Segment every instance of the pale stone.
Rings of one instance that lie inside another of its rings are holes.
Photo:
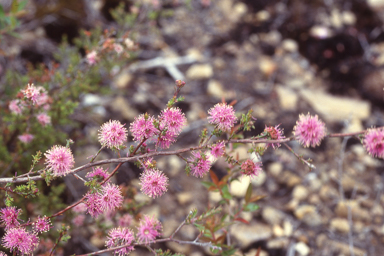
[[[296,41],[291,39],[284,39],[282,43],[282,47],[285,51],[290,52],[297,52],[298,50],[298,45]]]
[[[347,219],[343,218],[335,218],[331,220],[330,225],[331,230],[335,230],[342,233],[348,233],[350,230],[350,226]]]
[[[316,38],[323,39],[325,39],[333,36],[333,31],[327,27],[323,26],[321,26],[315,25],[317,26],[313,26],[310,30],[310,35]]]
[[[117,96],[111,103],[111,107],[113,111],[118,112],[126,119],[131,120],[135,119],[133,118],[139,115],[139,114],[136,109],[131,106],[125,98],[121,96]]]
[[[300,205],[294,212],[295,216],[300,220],[301,220],[305,223],[310,226],[318,226],[322,224],[322,220],[321,217],[317,211],[315,206],[311,205]]]
[[[270,19],[270,14],[269,12],[265,10],[260,10],[262,11],[257,12],[255,15],[256,20],[260,22],[262,22],[266,21]]]
[[[176,252],[181,253],[188,255],[190,255],[189,254],[191,250],[191,245],[189,244],[181,244],[174,242],[168,242],[166,243],[167,247]]]
[[[295,245],[295,251],[296,251],[301,255],[305,256],[309,254],[310,252],[310,248],[305,243],[301,242],[300,242]]]
[[[174,155],[167,157],[167,161],[170,166],[170,170],[167,174],[172,177],[176,176],[183,168],[182,167],[182,163],[179,157],[178,157]]]
[[[248,187],[250,183],[250,177],[246,176],[242,176],[239,180],[236,180],[231,183],[231,185],[230,190],[232,195],[238,197],[244,197],[246,193]]]
[[[343,11],[342,14],[342,19],[344,24],[349,25],[354,25],[356,22],[356,17],[354,13],[350,11]]]
[[[160,215],[160,206],[158,205],[154,205],[152,206],[146,207],[141,210],[141,213],[146,215],[156,217],[154,218],[159,219]]]
[[[180,192],[176,194],[177,199],[180,204],[183,205],[190,202],[194,197],[194,196],[191,192],[187,191],[188,192]]]
[[[308,192],[307,188],[302,185],[299,185],[295,187],[292,193],[293,198],[297,199],[297,200],[301,201],[307,198],[308,194]]]
[[[358,119],[362,120],[366,119],[370,116],[371,108],[371,104],[366,101],[333,96],[324,93],[320,91],[308,90],[309,89],[304,89],[300,91],[300,95],[314,108],[315,112],[319,113],[325,120],[330,122],[335,121],[340,121]]]
[[[280,211],[270,206],[266,206],[262,208],[262,216],[265,221],[272,225],[277,224],[279,224],[282,220],[284,216],[284,214]]]
[[[269,57],[262,57],[259,61],[258,65],[260,70],[264,75],[269,76],[276,70],[277,66],[275,62]]]
[[[343,26],[343,22],[341,14],[339,10],[335,8],[336,9],[332,9],[330,19],[330,21],[333,27],[337,28],[341,28]]]
[[[267,225],[259,223],[253,224],[248,224],[238,223],[240,224],[235,224],[230,227],[230,231],[233,236],[241,243],[241,247],[244,248],[248,247],[251,244],[255,242],[264,240],[268,239],[272,237],[272,232],[271,228]]]
[[[209,196],[209,200],[212,202],[219,202],[222,198],[220,192],[216,192],[210,191],[208,195]]]
[[[296,109],[298,97],[296,93],[292,90],[282,86],[276,86],[276,91],[279,99],[280,105],[281,106],[283,110],[292,111]]]
[[[284,220],[283,227],[284,231],[284,235],[288,237],[292,235],[293,231],[293,227],[292,223],[286,220],[285,222]]]
[[[271,163],[268,167],[268,171],[272,176],[277,177],[280,175],[283,169],[283,165],[279,162],[275,162]]]
[[[265,182],[267,178],[267,177],[266,173],[262,171],[263,172],[260,172],[258,176],[251,179],[251,183],[256,187],[261,187]]]
[[[358,132],[364,130],[363,124],[362,124],[361,120],[360,120],[356,118],[352,119],[342,131],[344,133],[351,133]]]
[[[207,90],[208,94],[213,96],[219,99],[223,98],[224,97],[225,99],[225,91],[222,85],[219,81],[213,79],[209,81]]]
[[[276,237],[280,237],[284,236],[284,231],[282,227],[278,225],[274,225],[273,228],[273,233]]]
[[[186,75],[188,79],[195,80],[207,79],[213,76],[213,69],[211,65],[207,64],[194,64],[187,70]]]
[[[367,0],[367,4],[373,9],[375,10],[379,10],[383,8],[384,8],[384,0]]]
[[[125,72],[117,76],[114,82],[115,86],[120,89],[123,89],[127,87],[132,80],[133,79],[133,75],[127,72]]]
[[[267,248],[270,249],[274,249],[287,248],[288,244],[289,244],[289,240],[286,238],[278,238],[274,239],[268,240],[267,244]]]

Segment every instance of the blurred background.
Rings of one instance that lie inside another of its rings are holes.
[[[53,100],[51,130],[41,133],[42,139],[27,146],[17,141],[16,136],[24,132],[11,127],[17,120],[3,118],[0,124],[3,130],[3,157],[0,161],[2,177],[11,175],[30,165],[30,160],[15,165],[21,152],[43,152],[56,142],[64,143],[66,137],[75,140],[73,148],[77,166],[87,163],[88,157],[98,151],[97,132],[101,124],[112,118],[128,125],[142,112],[157,116],[173,95],[175,79],[187,82],[180,95],[186,100],[176,105],[184,111],[189,122],[171,150],[198,144],[200,131],[206,127],[207,112],[215,103],[235,101],[234,107],[237,113],[245,113],[252,108],[256,129],[245,136],[259,135],[267,125],[281,125],[286,137],[290,136],[300,113],[317,114],[325,123],[330,133],[354,132],[375,126],[384,126],[384,26],[384,0],[162,0],[38,0],[22,1],[0,0],[0,106],[3,116],[9,114],[8,104],[28,82],[45,86]],[[260,210],[241,216],[251,224],[236,224],[231,227],[233,241],[241,248],[237,255],[255,255],[257,248],[261,248],[260,256],[327,255],[384,255],[383,161],[369,156],[356,138],[345,139],[331,138],[324,141],[319,148],[304,149],[295,142],[289,143],[295,152],[313,160],[316,169],[311,171],[285,148],[269,149],[262,157],[264,172],[252,182],[255,194],[267,196],[259,202]],[[156,158],[158,165],[170,179],[169,192],[162,197],[152,200],[140,193],[138,182],[140,170],[132,164],[124,164],[114,181],[125,187],[129,200],[124,210],[133,216],[133,224],[140,205],[145,213],[157,216],[163,223],[165,236],[169,236],[193,207],[202,211],[221,200],[218,195],[203,188],[201,180],[185,175],[184,164],[178,157]],[[104,216],[98,220],[86,219],[82,230],[72,227],[70,239],[56,255],[79,254],[103,249],[105,233],[97,230],[115,226],[114,217]],[[56,199],[63,204],[73,203],[85,193],[86,189],[76,177],[67,177],[62,181],[54,181]],[[167,242],[157,247],[196,256],[211,255],[204,248]],[[241,180],[232,184],[231,191],[238,198],[243,197],[250,181]],[[69,99],[80,104],[69,105],[72,110],[64,119],[55,103]],[[109,39],[124,46],[124,54],[113,55],[105,49]],[[192,240],[199,234],[191,227],[185,227],[179,235],[182,240]],[[226,174],[226,161],[217,161],[212,169],[219,177]],[[24,218],[37,209],[38,200],[25,207]],[[235,149],[241,159],[249,158],[246,147]],[[152,255],[144,248],[138,248],[130,255]],[[103,150],[99,159],[116,157],[111,151]],[[46,198],[52,195],[48,187],[41,185]],[[99,55],[92,64],[89,55],[94,50]],[[45,241],[47,248],[54,238],[47,234]],[[44,135],[58,132],[56,137],[44,140]],[[50,205],[46,210],[52,214],[57,209]],[[62,220],[70,223],[73,216],[69,215]]]

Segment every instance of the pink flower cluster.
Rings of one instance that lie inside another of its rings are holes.
[[[104,180],[109,176],[108,174],[102,167],[98,166],[94,168],[92,172],[88,172],[86,175],[87,178],[95,178],[100,181],[100,182]]]
[[[365,135],[363,141],[363,145],[367,152],[372,156],[382,158],[384,159],[384,128],[380,128],[378,129],[368,129],[368,130]]]
[[[40,233],[49,231],[52,226],[52,225],[49,218],[45,217],[46,216],[42,217],[39,216],[37,220],[33,223],[33,227],[34,231]]]
[[[0,210],[0,216],[1,224],[5,226],[5,229],[15,228],[16,227],[20,225],[20,224],[18,220],[18,216],[21,212],[22,210],[15,207],[5,207]]]
[[[320,145],[321,140],[326,136],[326,129],[325,125],[322,121],[318,119],[318,116],[311,116],[309,113],[306,115],[301,114],[298,121],[296,122],[296,126],[294,127],[293,132],[294,136],[298,139],[299,143],[305,147],[309,147],[310,146],[314,147]]]
[[[140,179],[141,191],[145,194],[150,197],[155,198],[162,195],[163,194],[167,191],[168,183],[168,179],[165,175],[164,173],[157,169],[147,169],[141,174]]]
[[[229,132],[234,125],[237,120],[233,106],[230,106],[225,103],[218,103],[212,108],[208,111],[209,116],[208,117],[209,123],[216,125],[218,129],[227,132]]]
[[[246,161],[242,163],[241,168],[241,173],[252,178],[255,177],[257,177],[262,170],[261,168],[262,164],[262,162],[255,162],[249,159],[246,160]]]
[[[146,243],[153,242],[157,236],[161,235],[162,227],[161,223],[156,218],[145,215],[144,216],[140,221],[138,229],[137,236],[138,242],[142,242]]]
[[[120,188],[116,184],[108,183],[102,186],[100,192],[90,193],[86,194],[86,203],[87,211],[92,217],[96,218],[100,214],[107,211],[112,211],[121,206],[123,202],[123,197]]]
[[[45,153],[47,168],[53,171],[54,176],[65,176],[71,169],[74,165],[74,159],[72,153],[70,149],[66,147],[58,145],[55,145],[49,150]]]
[[[25,228],[19,227],[15,228],[11,228],[6,231],[6,233],[2,239],[2,245],[6,248],[10,249],[12,253],[13,252],[24,255],[25,254],[32,254],[33,250],[35,250],[39,244],[39,240],[36,234],[28,232]]]
[[[115,250],[113,254],[122,255],[126,255],[130,252],[134,250],[134,247],[132,246],[131,245],[134,240],[134,234],[132,230],[128,228],[124,228],[118,227],[120,228],[115,228],[109,231],[108,236],[106,242],[106,246],[109,248],[117,247],[118,246],[127,245],[127,246],[120,249]]]
[[[222,141],[218,143],[217,143],[211,147],[211,154],[214,158],[218,158],[224,155],[225,151],[225,143],[226,142]]]
[[[271,140],[280,140],[285,138],[285,137],[281,128],[278,127],[281,125],[276,125],[275,127],[271,126],[267,127],[266,125],[265,128],[264,132],[266,132],[268,136]],[[268,143],[267,146],[272,145],[273,149],[275,149],[281,146],[281,144],[279,143]]]
[[[124,144],[127,140],[128,131],[127,130],[119,121],[114,120],[110,120],[109,122],[104,123],[101,127],[99,131],[99,142],[104,146],[112,149],[113,148],[118,148]]]
[[[204,153],[198,152],[191,152],[191,153],[193,156],[188,159],[190,162],[191,172],[193,176],[202,178],[210,169],[211,167],[211,163],[210,161]]]

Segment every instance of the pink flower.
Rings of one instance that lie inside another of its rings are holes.
[[[38,217],[38,219],[33,223],[33,227],[34,231],[40,233],[49,231],[52,226],[50,219],[45,216],[43,217]]]
[[[51,170],[52,170],[55,176],[64,176],[73,168],[74,164],[74,159],[71,151],[69,148],[58,145],[54,145],[52,148],[45,153],[47,167]]]
[[[86,175],[87,178],[91,178],[95,177],[98,179],[96,180],[102,181],[104,180],[109,176],[107,172],[103,170],[103,168],[99,166],[98,166],[94,168],[92,172],[88,172]]]
[[[141,219],[139,225],[137,235],[138,242],[142,243],[142,242],[146,243],[153,242],[157,236],[161,235],[162,227],[161,222],[154,218],[155,217],[150,217],[146,215],[143,216],[145,217]]]
[[[44,126],[49,125],[47,124],[51,124],[51,117],[45,113],[41,113],[37,115],[37,119],[40,124]]]
[[[366,150],[371,156],[375,157],[384,158],[384,131],[383,127],[378,129],[368,129],[368,130],[365,134],[363,141],[363,145]]]
[[[147,115],[147,114],[143,114],[135,118],[134,122],[130,124],[130,130],[133,136],[135,141],[141,141],[145,138],[148,139],[155,135],[159,132],[156,128],[153,123],[155,120],[154,118]]]
[[[40,89],[34,86],[34,84],[28,84],[25,90],[21,90],[21,91],[24,95],[24,97],[32,101],[33,104],[36,104],[40,95]]]
[[[163,149],[169,148],[171,144],[175,142],[177,140],[175,139],[176,135],[173,132],[169,131],[164,131],[166,132],[161,132],[161,134],[159,134],[157,142],[157,146],[158,146]]]
[[[170,108],[162,111],[160,117],[159,116],[160,125],[160,129],[163,130],[166,128],[167,130],[168,131],[176,135],[178,135],[181,131],[187,120],[186,119],[184,113],[182,113],[180,108]]]
[[[130,226],[133,220],[133,219],[132,215],[131,215],[127,213],[120,217],[118,221],[118,225],[122,227],[126,227]]]
[[[115,43],[114,42],[113,47],[114,49],[117,54],[121,54],[123,51],[123,46],[121,44]]]
[[[117,148],[121,146],[127,141],[127,137],[128,133],[126,128],[119,121],[115,120],[104,123],[101,127],[99,131],[99,142],[103,145],[101,146],[105,146],[109,148]]]
[[[22,103],[19,99],[15,99],[15,100],[10,101],[9,106],[9,110],[14,114],[20,115],[22,112],[25,106]]]
[[[0,256],[7,256],[4,252],[0,252]]]
[[[37,238],[36,234],[27,232],[25,228],[11,228],[6,231],[6,233],[2,239],[3,241],[2,245],[7,248],[11,250],[11,252],[15,252],[19,254],[32,254],[33,250],[37,248],[39,241],[38,236]]]
[[[73,211],[77,213],[84,213],[87,209],[86,205],[84,204],[86,203],[81,203],[72,208]]]
[[[83,225],[84,223],[85,217],[87,217],[83,214],[81,214],[77,216],[72,219],[72,223],[76,226],[79,227]]]
[[[192,152],[190,153],[194,156],[188,159],[191,163],[190,162],[191,171],[193,176],[202,178],[204,174],[205,174],[209,171],[211,167],[211,163],[204,153],[197,152]]]
[[[218,143],[217,143],[211,147],[211,154],[214,158],[218,158],[224,155],[225,151],[225,142],[223,141]]]
[[[285,136],[283,134],[283,129],[279,128],[280,124],[274,127],[272,126],[269,127],[265,126],[265,128],[264,132],[267,133],[268,137],[272,140],[280,140],[285,138]],[[281,146],[281,144],[279,143],[267,143],[267,147],[270,145],[272,145],[273,149],[275,149]]]
[[[104,211],[101,209],[100,201],[100,197],[99,193],[89,193],[86,195],[86,199],[85,203],[87,207],[87,211],[94,219]]]
[[[0,218],[2,225],[5,225],[5,229],[14,228],[20,225],[20,224],[18,220],[18,215],[23,211],[20,209],[15,208],[17,207],[4,207],[6,208],[1,208],[0,213]]]
[[[30,143],[34,138],[34,135],[30,134],[22,134],[24,135],[19,135],[18,138],[20,141],[26,144]]]
[[[209,123],[216,125],[218,129],[224,131],[229,132],[234,125],[237,120],[233,107],[228,105],[225,103],[218,103],[212,108],[208,111],[209,117],[208,116]]]
[[[261,171],[262,162],[255,162],[249,159],[242,163],[241,168],[241,173],[244,175],[249,176],[252,178],[258,176]]]
[[[127,255],[129,252],[134,250],[134,246],[129,246],[134,240],[134,235],[133,231],[127,228],[115,228],[111,230],[110,229],[106,242],[106,247],[111,248],[124,245],[128,245],[128,246],[114,251],[114,254],[123,255]]]
[[[86,55],[86,59],[89,65],[94,65],[97,61],[98,60],[97,53],[96,51],[92,51]]]
[[[318,116],[312,116],[308,113],[307,115],[300,115],[293,132],[295,137],[298,139],[299,143],[305,147],[309,147],[310,146],[314,147],[320,145],[321,140],[326,136],[326,129],[325,125],[322,121],[318,119]]]
[[[150,197],[156,198],[156,197],[160,196],[166,192],[167,190],[168,182],[168,178],[160,171],[156,169],[148,169],[143,172],[140,178],[141,190],[142,192]]]
[[[123,197],[120,188],[115,184],[109,183],[104,185],[103,185],[100,192],[99,193],[99,201],[100,207],[102,211],[112,211],[116,208],[120,207],[121,206],[123,201]]]
[[[48,108],[49,106],[49,97],[45,89],[41,86],[38,87],[38,88],[40,91],[40,93],[36,100],[36,104],[37,106],[41,106],[47,104]]]

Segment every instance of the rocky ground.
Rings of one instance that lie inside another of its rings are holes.
[[[158,114],[172,95],[174,80],[183,79],[187,84],[181,93],[187,99],[180,106],[186,113],[188,125],[172,149],[196,144],[208,109],[223,99],[227,102],[236,100],[235,109],[242,114],[253,108],[257,121],[255,134],[263,131],[265,125],[280,125],[289,137],[300,113],[318,114],[332,133],[353,132],[384,124],[383,84],[384,44],[384,1],[378,0],[307,0],[271,1],[235,0],[150,1],[146,4],[158,4],[161,10],[173,10],[173,15],[156,19],[157,33],[144,33],[139,35],[137,41],[141,48],[137,61],[129,66],[112,82],[111,87],[119,92],[112,96],[86,95],[82,100],[83,106],[95,101],[100,102],[97,113],[104,113],[101,119],[117,118],[128,123],[139,113]],[[326,139],[318,149],[305,149],[294,143],[289,143],[295,152],[313,160],[316,169],[311,171],[286,149],[270,150],[262,157],[264,172],[253,181],[254,193],[267,196],[260,202],[260,211],[241,216],[251,224],[236,224],[231,227],[233,238],[246,256],[254,255],[260,246],[262,256],[299,255],[384,255],[384,198],[383,161],[369,157],[357,139]],[[145,206],[145,212],[157,215],[163,223],[165,237],[172,232],[193,207],[203,210],[220,199],[219,194],[206,191],[199,179],[185,176],[183,163],[176,157],[156,159],[160,168],[166,172],[170,179],[169,193]],[[207,251],[199,247],[167,243],[167,247],[175,251],[195,256],[208,255]],[[106,24],[111,24],[104,12],[106,4],[102,1],[94,1],[100,4],[88,4],[88,19],[104,17]],[[133,185],[138,187],[138,175],[132,173],[133,166],[125,164],[116,181],[129,179]],[[233,183],[230,191],[239,198],[244,196],[249,180],[244,179]],[[186,226],[180,238],[191,241],[197,235],[196,230]],[[98,150],[97,145],[87,145],[77,152],[79,159],[81,154],[87,156]],[[223,173],[224,163],[219,160],[212,168],[217,173]],[[55,38],[48,33],[49,29],[45,28],[44,36],[55,48]],[[239,158],[249,158],[246,149],[238,149]],[[104,242],[90,237],[91,245],[98,246]],[[98,129],[96,125],[87,131],[92,137]],[[147,255],[145,250],[138,249],[133,255]],[[137,200],[149,200],[139,194]],[[75,186],[77,181],[66,180]]]

